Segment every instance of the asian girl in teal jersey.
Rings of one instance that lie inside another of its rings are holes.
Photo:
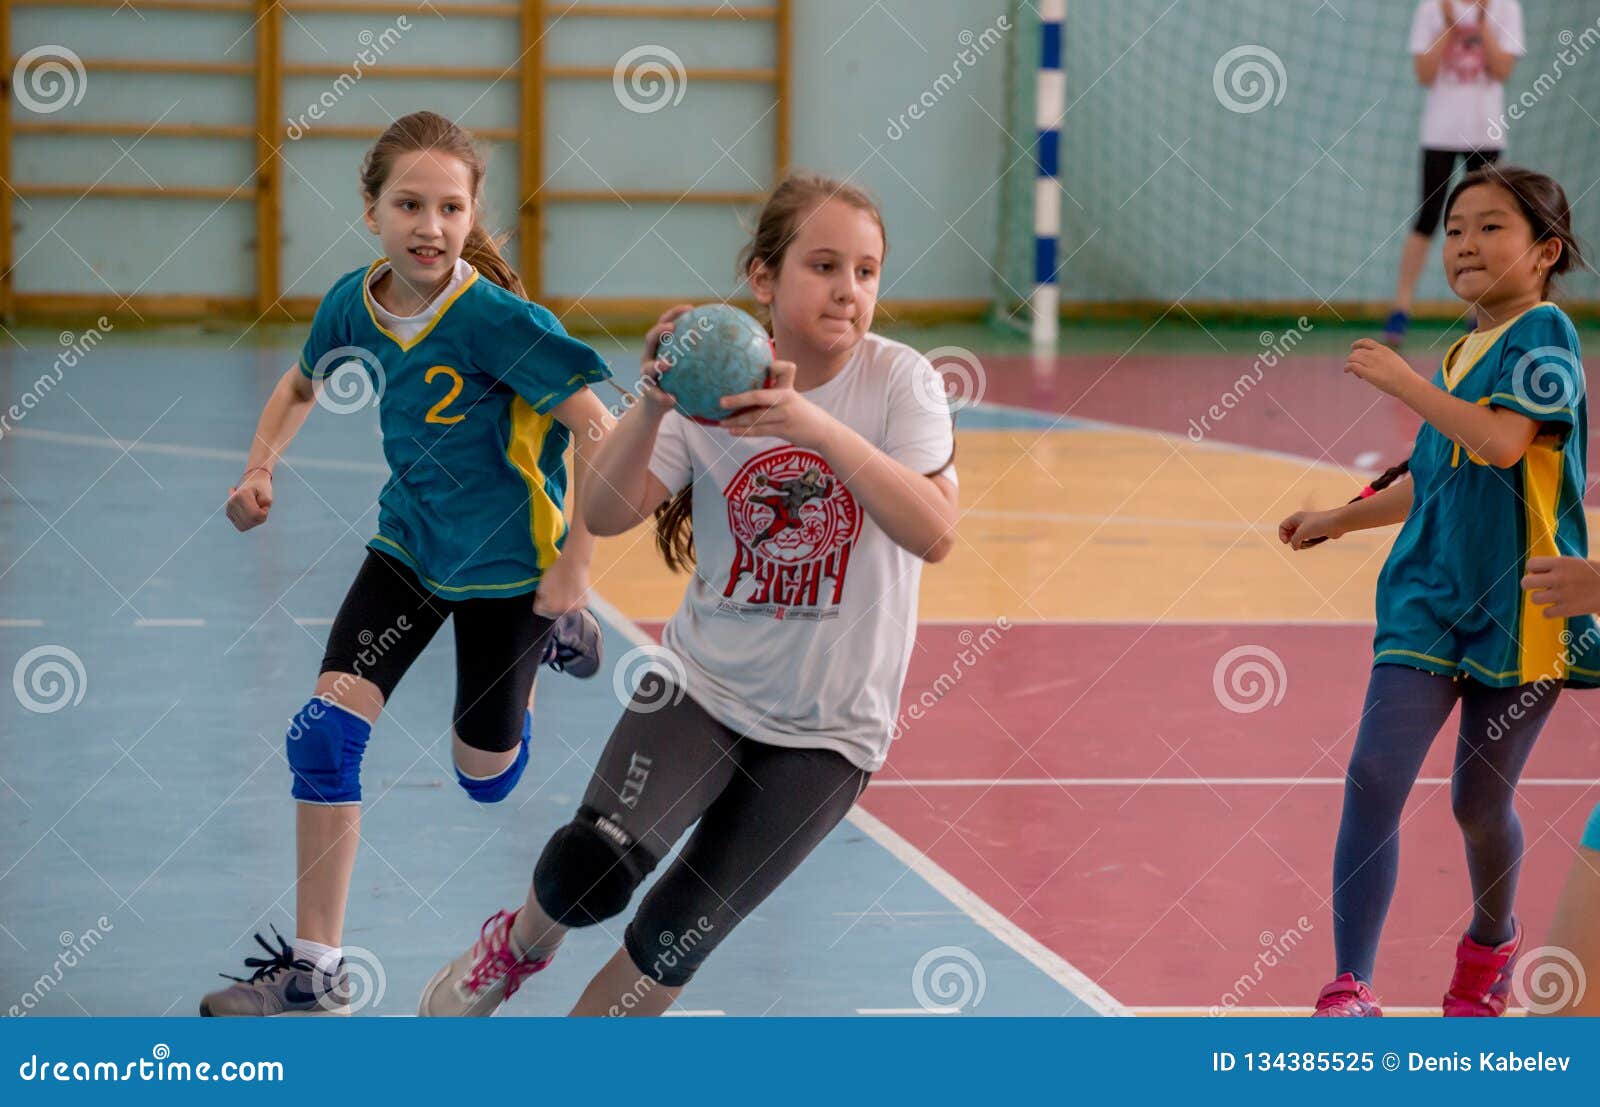
[[[454,622],[458,666],[451,746],[459,783],[474,800],[494,803],[510,793],[527,764],[532,687],[541,662],[597,661],[598,627],[584,609],[593,542],[576,515],[566,523],[566,448],[575,442],[579,492],[610,419],[588,385],[610,376],[598,354],[567,336],[551,312],[525,299],[520,281],[476,220],[485,163],[465,131],[432,112],[397,119],[367,154],[361,172],[367,227],[380,238],[384,257],[338,279],[318,308],[299,363],[281,379],[260,420],[243,476],[226,504],[228,516],[241,531],[265,522],[273,501],[273,471],[318,396],[375,395],[389,475],[365,561],[335,618],[313,696],[291,722],[286,745],[297,809],[296,939],[275,948],[258,936],[270,957],[246,960],[255,973],[202,999],[203,1015],[345,1014],[349,997],[340,946],[349,884],[359,838],[361,758],[374,722],[405,671],[447,620]]]
[[[1476,313],[1477,329],[1453,345],[1430,382],[1389,349],[1369,339],[1356,342],[1345,371],[1407,404],[1423,418],[1411,460],[1411,479],[1333,511],[1297,512],[1280,525],[1280,539],[1297,549],[1318,538],[1404,521],[1379,578],[1374,666],[1348,774],[1335,860],[1333,901],[1337,975],[1317,999],[1318,1015],[1381,1015],[1370,986],[1381,930],[1397,881],[1400,814],[1431,742],[1459,699],[1463,709],[1452,776],[1452,807],[1462,831],[1473,895],[1471,920],[1457,947],[1455,971],[1442,1003],[1445,1015],[1494,1016],[1503,1013],[1522,932],[1512,912],[1524,837],[1514,806],[1515,785],[1553,704],[1564,687],[1594,687],[1600,680],[1600,631],[1589,614],[1549,620],[1518,583],[1533,558],[1585,557],[1588,547],[1582,500],[1586,484],[1587,402],[1577,335],[1568,317],[1547,299],[1554,277],[1582,264],[1565,194],[1554,180],[1526,169],[1488,167],[1465,176],[1447,200],[1444,264],[1452,288]]]

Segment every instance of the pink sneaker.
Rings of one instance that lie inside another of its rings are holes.
[[[1352,973],[1346,972],[1324,987],[1319,994],[1313,1017],[1382,1017],[1383,1013],[1374,994],[1366,983],[1357,980]]]
[[[548,959],[540,961],[525,960],[514,950],[511,932],[517,913],[501,910],[484,922],[478,940],[465,952],[436,973],[425,987],[419,1001],[418,1016],[423,1017],[487,1017],[516,992],[526,978],[550,964]]]
[[[1521,924],[1514,919],[1514,934],[1509,940],[1496,947],[1483,946],[1464,934],[1456,952],[1456,965],[1450,987],[1443,999],[1443,1014],[1447,1017],[1497,1017],[1503,1014],[1507,1005],[1513,967],[1523,936]]]

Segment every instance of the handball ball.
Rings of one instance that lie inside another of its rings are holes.
[[[718,406],[723,397],[764,387],[773,358],[773,347],[763,326],[746,312],[727,304],[715,303],[696,307],[677,318],[673,330],[662,336],[657,356],[669,369],[661,378],[662,390],[673,396],[681,413],[700,422],[720,421],[734,412]]]

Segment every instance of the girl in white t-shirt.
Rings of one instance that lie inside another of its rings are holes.
[[[1421,0],[1414,13],[1409,41],[1417,80],[1427,90],[1421,126],[1421,194],[1412,229],[1404,245],[1393,309],[1385,325],[1383,342],[1397,348],[1403,343],[1412,308],[1414,292],[1435,233],[1458,158],[1469,173],[1498,160],[1504,152],[1507,124],[1504,112],[1504,83],[1525,51],[1522,10],[1518,0]]]
[[[658,545],[670,565],[694,570],[682,604],[664,631],[663,672],[647,675],[609,740],[574,820],[554,833],[540,858],[524,906],[488,918],[476,943],[432,977],[418,1005],[421,1015],[486,1016],[550,960],[570,927],[595,924],[624,912],[636,890],[692,824],[695,831],[634,912],[621,948],[587,986],[572,1014],[659,1014],[669,1007],[710,952],[793,871],[847,813],[885,758],[913,643],[921,564],[943,559],[953,546],[957,507],[952,424],[941,379],[921,354],[870,332],[886,242],[881,215],[867,196],[844,182],[793,175],[770,196],[740,263],[753,297],[770,315],[775,354],[767,387],[723,400],[732,414],[714,428],[690,421],[659,386],[658,340],[687,305],[665,313],[646,337],[643,397],[606,437],[584,505],[585,521],[596,535],[620,535],[655,514]]]

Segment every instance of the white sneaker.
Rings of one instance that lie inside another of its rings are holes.
[[[526,978],[546,967],[551,960],[530,961],[515,952],[511,930],[518,913],[501,910],[489,918],[482,926],[479,939],[464,953],[439,970],[424,987],[418,1006],[418,1017],[489,1017],[507,999],[516,992]]]

